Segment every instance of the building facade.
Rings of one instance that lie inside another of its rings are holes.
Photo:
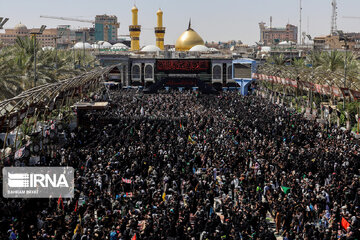
[[[0,41],[5,45],[11,45],[15,44],[17,37],[23,37],[30,36],[32,31],[33,32],[39,32],[39,29],[35,28],[31,29],[28,29],[25,25],[20,23],[15,26],[14,29],[5,29],[5,33],[1,33],[0,36]],[[58,30],[56,29],[45,29],[42,35],[37,35],[37,39],[40,43],[42,47],[55,47],[55,39],[58,35]]]
[[[344,49],[355,50],[357,46],[357,42],[354,38],[350,37],[349,36],[348,42],[347,40],[345,44],[345,41],[341,39],[339,35],[330,35],[326,36],[316,37],[314,39],[314,50],[329,50]]]
[[[82,28],[75,30],[75,41],[78,42],[83,42],[94,43],[95,41],[95,28]]]
[[[277,28],[267,27],[264,22],[260,22],[262,23],[259,23],[260,31],[260,42],[267,46],[275,45],[283,41],[290,41],[296,43],[297,43],[298,35],[298,27],[290,24],[287,24],[285,28]]]
[[[180,87],[187,88],[199,87],[201,84],[213,87],[219,91],[224,87],[240,87],[233,78],[232,64],[233,62],[231,55],[214,54],[202,54],[194,55],[189,53],[173,52],[160,52],[158,53],[147,53],[134,55],[130,55],[125,53],[121,54],[101,53],[97,54],[96,56],[102,66],[108,66],[117,64],[122,71],[120,73],[112,75],[112,81],[118,81],[123,87],[130,86],[140,86],[147,88],[153,85],[159,85],[160,88],[166,87],[171,88],[176,88]]]
[[[42,47],[55,47],[60,49],[64,49],[71,48],[75,42],[83,42],[83,41],[92,43],[95,42],[95,28],[89,28],[71,29],[69,25],[59,25],[57,28],[45,29],[42,35],[37,35],[37,39]],[[31,32],[38,32],[40,29],[29,29],[23,24],[18,24],[12,29],[5,29],[5,33],[0,33],[0,41],[6,46],[15,44],[17,37],[30,37]]]
[[[95,42],[99,41],[116,42],[118,33],[119,24],[116,16],[111,16],[104,14],[106,15],[97,15],[95,18]]]

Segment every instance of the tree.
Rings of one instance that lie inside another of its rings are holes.
[[[328,52],[322,52],[320,56],[321,65],[319,67],[326,71],[335,72],[339,69],[342,68],[343,68],[344,64],[343,62],[344,62],[343,56],[340,52],[336,51],[331,51],[330,53]]]
[[[85,51],[85,58],[82,54],[81,60],[85,59],[86,62],[82,63],[82,67],[78,69],[74,69],[73,60],[73,54],[71,50],[58,50],[56,55],[56,50],[42,50],[40,41],[34,46],[34,39],[27,37],[17,37],[15,45],[1,48],[0,53],[0,100],[13,97],[25,90],[31,88],[33,85],[34,73],[34,47],[37,55],[37,67],[38,85],[54,82],[75,76],[87,71],[87,67],[95,64],[95,57],[90,53]],[[55,68],[55,62],[57,62],[57,68]]]
[[[320,66],[321,64],[322,66],[321,53],[317,51],[312,51],[311,53],[306,56],[306,64],[308,64],[312,66],[314,68],[316,68]]]
[[[272,65],[279,66],[284,66],[286,61],[285,62],[285,58],[283,54],[279,54],[281,55],[276,55],[272,56],[267,59],[267,63],[274,64]]]
[[[296,58],[292,61],[292,65],[296,68],[305,68],[306,66],[306,61],[302,58]]]
[[[346,86],[347,88],[351,88],[360,89],[360,81],[358,77],[359,75],[360,66],[359,62],[356,58],[356,56],[351,52],[349,52],[345,54],[344,58],[346,58],[346,76],[347,74]]]
[[[6,99],[7,98],[12,97],[21,92],[24,88],[24,84],[22,81],[22,79],[18,73],[18,69],[16,67],[16,60],[13,54],[12,49],[8,48],[3,48],[0,53],[0,100]]]

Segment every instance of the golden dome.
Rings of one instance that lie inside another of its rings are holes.
[[[176,51],[187,51],[191,49],[193,47],[197,45],[204,45],[204,41],[203,40],[199,35],[198,33],[194,31],[191,27],[191,23],[189,23],[189,27],[177,40],[175,46]]]
[[[157,14],[163,14],[163,12],[160,8],[157,12]]]

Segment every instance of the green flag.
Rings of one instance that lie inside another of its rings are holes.
[[[282,186],[281,187],[282,191],[286,194],[288,194],[289,193],[291,188],[290,187]]]

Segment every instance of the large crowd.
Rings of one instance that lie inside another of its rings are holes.
[[[90,111],[80,114],[80,126],[73,130],[65,129],[66,143],[58,146],[55,154],[49,155],[44,153],[42,165],[75,167],[75,197],[71,199],[40,200],[36,199],[0,199],[1,239],[47,239],[82,240],[99,239],[122,240],[139,239],[168,240],[245,239],[276,239],[275,234],[287,240],[300,239],[328,240],[335,239],[360,239],[360,172],[360,143],[349,133],[334,127],[330,128],[304,119],[300,114],[256,96],[242,96],[236,92],[226,92],[219,95],[204,95],[186,91],[144,95],[134,90],[111,92],[111,107],[104,111]],[[274,219],[275,226],[271,227],[269,219]],[[6,165],[13,165],[12,159],[8,159]]]

